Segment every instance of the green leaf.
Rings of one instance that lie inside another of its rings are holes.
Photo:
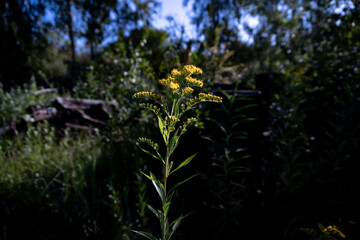
[[[177,228],[180,224],[181,222],[181,218],[177,223],[176,222],[172,228],[172,230],[166,238],[166,240],[169,240],[172,236]]]
[[[160,221],[160,228],[163,229],[164,224],[164,220],[161,216]],[[163,217],[163,212],[162,215]]]
[[[166,137],[166,133],[165,133],[166,131],[162,118],[158,116],[158,122],[160,131],[163,137],[165,143],[167,142]]]
[[[181,215],[178,219],[174,220],[170,225],[171,226],[175,225],[175,224],[185,218],[189,215],[191,214],[191,212],[189,213],[184,216]]]
[[[168,195],[166,201],[169,202],[171,202],[172,198],[174,194],[174,192],[173,192],[169,194]]]
[[[173,135],[170,141],[169,148],[169,155],[171,155],[173,151],[174,151],[177,146],[179,138],[181,137],[179,135],[178,137],[179,127]]]
[[[172,230],[168,236],[165,238],[168,240],[172,237],[173,234],[176,230],[180,224],[182,219],[183,219],[189,215],[191,213],[189,213],[184,216],[181,215],[181,216],[170,224],[171,227],[172,225]]]
[[[150,172],[150,176],[154,179],[152,181],[154,186],[156,189],[162,201],[164,201],[164,187],[162,183],[151,173]]]
[[[146,206],[156,215],[156,216],[160,221],[161,218],[161,213],[160,213],[151,206],[149,205]]]
[[[194,154],[185,160],[180,164],[179,164],[177,168],[176,168],[172,171],[171,171],[169,175],[173,173],[179,169],[185,166],[191,162],[193,158],[198,154],[196,153]]]
[[[188,178],[183,181],[176,184],[170,189],[169,194],[170,194],[177,188],[181,185],[188,181],[194,177],[198,175],[199,174],[196,174]]]
[[[165,164],[164,160],[161,158],[159,157],[161,156],[157,156],[153,154],[147,150],[139,146],[138,146],[141,150],[154,158],[159,160]]]
[[[146,174],[142,172],[141,172],[142,174],[152,181],[153,184],[161,199],[163,202],[164,194],[164,187],[162,183],[161,183],[151,172],[149,177],[147,174]]]
[[[229,135],[229,132],[226,128],[225,124],[219,122],[212,119],[212,123],[213,122],[223,131],[225,135]]]
[[[177,100],[174,107],[174,116],[178,117],[179,115],[179,105]]]
[[[177,229],[181,222],[182,218],[181,218],[177,220],[172,227],[172,233],[174,232],[175,232],[176,228]],[[171,236],[172,235],[171,233],[170,238]]]
[[[139,231],[131,230],[134,232],[149,239],[154,240],[158,240],[157,238],[152,235],[152,234],[141,231]]]
[[[163,204],[163,211],[164,215],[167,215],[171,202],[167,202],[164,206]]]

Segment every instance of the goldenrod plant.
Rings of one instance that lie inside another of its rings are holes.
[[[186,132],[188,127],[198,120],[192,117],[186,118],[184,114],[190,110],[194,109],[199,103],[206,102],[211,102],[222,103],[221,97],[206,93],[200,93],[196,96],[192,96],[194,91],[193,87],[201,88],[204,82],[192,76],[202,74],[202,70],[192,65],[185,65],[181,71],[174,69],[169,77],[165,79],[161,79],[159,83],[169,89],[171,93],[164,96],[159,93],[146,91],[135,93],[134,98],[143,98],[151,101],[147,103],[140,103],[140,108],[145,108],[153,112],[156,116],[158,121],[158,125],[165,147],[164,155],[159,153],[159,144],[150,139],[143,137],[138,139],[140,149],[162,163],[162,178],[157,178],[153,173],[147,174],[143,173],[147,178],[151,180],[161,200],[162,208],[157,210],[148,204],[148,207],[156,216],[159,220],[161,229],[161,240],[169,240],[172,236],[182,220],[186,216],[181,216],[172,222],[169,223],[168,214],[173,195],[176,189],[181,185],[196,176],[196,174],[185,179],[175,184],[170,188],[168,185],[168,178],[177,171],[191,162],[196,154],[190,156],[182,162],[178,163],[172,161],[172,156],[178,145],[181,136]],[[151,240],[159,239],[149,233],[140,231],[133,231]],[[142,147],[140,143],[148,145],[151,151]]]
[[[311,239],[318,240],[330,240],[345,239],[346,237],[344,233],[335,225],[330,225],[326,227],[325,228],[322,224],[318,223],[318,226],[319,230],[316,230],[312,228],[304,228],[300,229],[307,233],[311,236]]]

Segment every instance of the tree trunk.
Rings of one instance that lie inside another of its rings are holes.
[[[71,8],[71,2],[70,0],[66,0],[66,10],[68,17],[67,26],[68,24],[69,35],[71,47],[71,61],[72,77],[74,77],[75,78],[77,74],[76,64],[76,60],[75,43],[73,27],[73,22]]]

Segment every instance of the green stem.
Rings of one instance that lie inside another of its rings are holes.
[[[173,99],[173,104],[171,110],[171,115],[173,115],[174,109],[175,107],[176,99]]]
[[[170,131],[171,130],[167,129],[167,138],[165,143],[166,145],[166,154],[165,161],[164,180],[164,192],[162,206],[163,204],[163,214],[162,236],[162,240],[165,240],[166,238],[167,220],[167,213],[164,212],[164,207],[167,202],[167,180],[169,172],[169,160],[170,156],[169,149]],[[177,99],[175,98],[174,98],[170,113],[173,115],[176,103],[177,103]]]
[[[170,131],[167,129],[168,132],[166,142],[166,153],[165,160],[164,179],[164,189],[163,194],[164,192],[162,205],[163,209],[163,215],[162,235],[162,240],[165,240],[166,238],[166,232],[167,226],[166,228],[167,222],[167,213],[165,213],[164,208],[164,207],[167,202],[167,180],[169,172],[168,167],[169,169],[169,157],[170,159],[169,147]],[[174,104],[170,112],[172,113],[174,108]],[[174,102],[175,104],[175,101]]]
[[[167,199],[167,184],[168,172],[169,156],[169,152],[168,147],[167,145],[166,156],[165,162],[164,183],[164,190],[163,205],[163,218],[162,235],[162,240],[165,240],[166,234],[167,217],[167,213],[164,212],[164,207],[166,203]]]

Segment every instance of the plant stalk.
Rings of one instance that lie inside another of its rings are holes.
[[[169,157],[169,145],[168,147],[169,140],[169,136],[168,134],[166,145],[166,155],[165,162],[164,179],[164,188],[163,205],[163,218],[162,235],[162,240],[165,240],[166,238],[166,227],[167,217],[167,213],[165,213],[164,208],[165,205],[167,200],[167,181],[168,175]]]

